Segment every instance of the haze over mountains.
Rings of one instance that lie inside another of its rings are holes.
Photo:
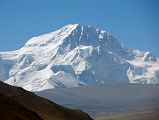
[[[157,84],[140,84],[114,83],[106,83],[104,84],[92,85],[73,88],[65,88],[53,89],[36,92],[36,94],[40,96],[48,99],[66,107],[71,108],[77,108],[82,110],[86,112],[97,120],[150,120],[158,120],[159,116],[159,85]]]
[[[8,84],[22,87],[27,90],[32,91],[38,91],[55,88],[62,88],[75,87],[103,83],[131,83],[154,84],[159,84],[159,59],[149,52],[144,52],[137,50],[129,49],[125,47],[116,39],[109,33],[105,31],[88,26],[82,26],[78,24],[70,24],[56,31],[36,37],[31,38],[21,49],[15,51],[5,52],[0,52],[0,80]]]

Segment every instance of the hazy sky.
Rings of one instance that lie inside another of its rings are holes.
[[[79,23],[82,25],[90,25],[108,31],[113,34],[115,38],[116,38],[121,42],[128,48],[132,48],[151,51],[153,53],[157,56],[159,56],[159,0],[0,0],[0,51],[16,50],[23,46],[28,39],[34,36],[37,36],[49,32],[53,31],[67,24],[75,23]]]

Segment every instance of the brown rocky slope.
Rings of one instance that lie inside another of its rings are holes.
[[[10,86],[10,85],[0,82],[0,105],[3,107],[0,107],[0,119],[4,119],[1,117],[3,117],[7,120],[7,114],[10,115],[10,114],[16,115],[18,116],[13,116],[11,115],[11,119],[14,120],[42,120],[40,119],[49,120],[93,120],[89,115],[85,113],[80,110],[75,110],[66,108],[50,101],[46,99],[40,97],[36,95],[31,92],[25,90],[19,87]]]

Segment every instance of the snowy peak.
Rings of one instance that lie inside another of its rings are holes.
[[[57,30],[57,31],[46,34],[36,37],[31,38],[25,45],[25,47],[32,47],[39,46],[37,47],[41,46],[45,46],[54,41],[55,39],[60,38],[64,38],[68,36],[73,30],[77,28],[78,24],[73,24],[75,25],[70,24],[72,25],[65,25],[67,26],[60,28],[62,29]]]
[[[31,38],[25,45],[24,48],[25,50],[23,51],[31,51],[31,52],[35,49],[43,50],[44,49],[54,49],[55,45],[57,47],[58,45],[58,52],[62,54],[66,52],[66,51],[70,51],[79,46],[79,45],[90,46],[97,48],[104,51],[110,51],[120,56],[125,57],[129,56],[124,47],[109,33],[105,31],[98,29],[96,29],[90,26],[82,26],[78,24],[73,24],[75,25],[69,24],[71,25],[67,25],[56,31],[36,37]],[[31,50],[32,48],[33,50]]]
[[[70,46],[69,47],[71,51],[73,49],[80,45],[88,46],[97,47],[103,50],[115,52],[114,53],[121,55],[123,54],[127,54],[125,52],[125,50],[121,44],[109,33],[105,31],[93,28],[94,27],[88,26],[82,26],[78,24],[78,26],[76,23],[75,27],[76,26],[73,30],[65,39],[62,45],[61,46],[62,48]]]
[[[144,61],[150,61],[154,62],[158,60],[156,58],[152,53],[148,52],[145,52],[143,58]]]
[[[67,25],[56,31],[36,37],[34,37],[27,41],[24,47],[16,51],[8,52],[0,52],[0,79],[5,82],[12,85],[19,86],[31,91],[39,91],[47,89],[63,87],[77,87],[82,85],[86,85],[102,83],[111,82],[141,83],[152,84],[159,83],[159,60],[152,53],[148,52],[143,52],[138,50],[134,50],[125,48],[122,44],[109,33],[103,30],[97,29],[90,26],[84,26],[77,24],[71,24]]]

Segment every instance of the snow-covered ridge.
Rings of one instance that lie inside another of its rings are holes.
[[[105,31],[88,26],[82,26],[78,24],[71,24],[65,26],[58,30],[53,32],[36,37],[31,38],[21,49],[15,51],[7,52],[0,52],[0,80],[12,85],[19,86],[31,91],[40,91],[46,89],[62,87],[77,87],[82,85],[86,85],[109,82],[122,82],[154,84],[159,83],[159,59],[149,52],[142,52],[138,50],[127,49],[120,43],[109,33]]]

